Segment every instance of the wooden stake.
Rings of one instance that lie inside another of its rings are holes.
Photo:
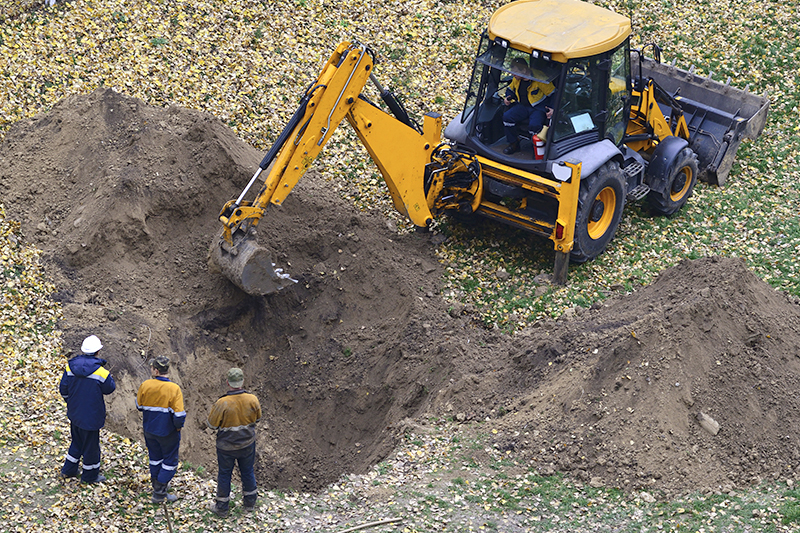
[[[166,500],[162,502],[164,510],[165,515],[167,520],[168,528],[170,533],[173,533],[173,530],[169,513]]]
[[[346,529],[337,533],[347,533],[376,526],[381,525],[397,522],[401,522],[403,518],[395,518],[391,519],[386,519],[368,523]]]

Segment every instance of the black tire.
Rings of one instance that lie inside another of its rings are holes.
[[[580,187],[573,247],[569,257],[572,262],[582,263],[595,258],[602,253],[613,238],[621,219],[625,198],[625,178],[617,162],[608,161],[592,174],[583,180]]]
[[[673,215],[682,208],[691,196],[698,177],[698,163],[696,154],[691,148],[685,147],[676,155],[670,168],[670,174],[667,178],[667,188],[662,192],[651,191],[647,197],[649,209],[654,215],[667,216]]]

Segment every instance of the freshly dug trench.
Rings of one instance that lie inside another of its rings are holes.
[[[686,261],[664,272],[653,285],[509,336],[482,328],[464,309],[442,300],[436,285],[442,272],[429,239],[417,234],[399,235],[381,217],[356,211],[315,171],[302,180],[280,209],[273,209],[259,225],[259,241],[276,251],[275,262],[287,267],[298,282],[275,294],[253,298],[207,266],[208,243],[219,233],[218,211],[249,178],[262,156],[211,115],[176,107],[158,109],[103,88],[91,94],[69,97],[41,116],[12,125],[0,147],[0,188],[9,218],[20,221],[26,240],[44,250],[44,263],[63,308],[64,348],[74,351],[89,332],[101,338],[119,389],[108,398],[108,429],[141,439],[141,423],[134,401],[135,390],[147,376],[146,359],[165,354],[175,361],[171,376],[184,389],[188,418],[180,455],[185,462],[215,470],[214,435],[204,430],[207,411],[225,390],[224,375],[232,365],[245,369],[246,387],[258,395],[265,415],[259,426],[258,475],[263,487],[319,488],[345,474],[365,471],[386,455],[402,427],[421,427],[430,418],[475,422],[489,444],[543,473],[562,471],[581,479],[624,488],[681,492],[703,488],[715,490],[786,477],[800,460],[800,448],[787,436],[800,432],[800,362],[800,306],[753,275],[741,260],[723,257]],[[720,423],[715,436],[697,424],[698,411]]]
[[[409,357],[428,352],[428,333],[414,317],[427,314],[434,323],[446,316],[434,297],[439,268],[428,240],[392,233],[383,221],[347,206],[313,170],[280,209],[273,209],[259,227],[259,237],[279,252],[274,259],[297,273],[297,281],[275,295],[252,298],[207,266],[208,245],[222,229],[216,215],[227,200],[238,193],[262,155],[235,136],[232,131],[211,115],[176,107],[159,109],[104,88],[90,94],[66,98],[45,115],[13,125],[0,148],[0,175],[9,217],[21,221],[26,237],[44,250],[46,268],[58,288],[54,297],[63,303],[64,348],[74,351],[88,331],[101,337],[119,386],[108,402],[108,429],[141,439],[141,421],[134,402],[136,389],[147,376],[146,359],[165,354],[174,361],[171,378],[183,387],[188,417],[180,454],[188,463],[215,468],[214,435],[204,430],[207,411],[225,389],[224,374],[234,364],[246,369],[246,386],[259,395],[265,412],[258,446],[260,479],[266,486],[316,488],[348,472],[362,471],[387,454],[392,444],[393,424],[424,409],[427,395],[408,397],[407,390],[436,389],[443,373],[408,363]]]

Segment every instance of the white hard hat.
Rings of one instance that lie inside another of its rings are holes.
[[[99,338],[95,335],[91,335],[84,340],[81,347],[81,351],[86,354],[93,354],[99,351],[103,346]]]

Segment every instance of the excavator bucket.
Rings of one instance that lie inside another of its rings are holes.
[[[766,96],[757,96],[745,91],[712,80],[711,76],[701,77],[687,71],[642,57],[642,74],[645,79],[650,78],[680,103],[690,134],[689,144],[698,156],[700,180],[721,186],[725,183],[742,139],[747,138],[754,140],[761,134],[767,119],[769,101]]]
[[[217,241],[211,244],[209,256],[209,265],[219,271],[236,285],[250,295],[261,296],[274,293],[292,284],[297,282],[280,268],[276,268],[271,251],[259,245],[253,236],[238,239],[231,247],[221,235]]]

